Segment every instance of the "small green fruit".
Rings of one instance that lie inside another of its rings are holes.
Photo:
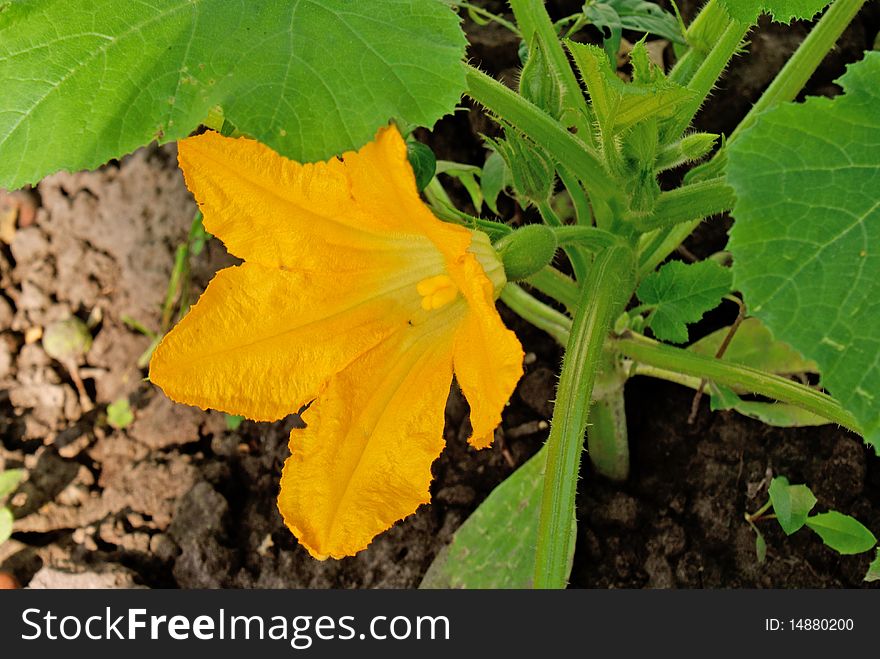
[[[553,261],[558,244],[556,236],[550,227],[539,224],[533,224],[519,228],[498,241],[495,245],[503,263],[507,280],[514,281],[525,279],[541,270]]]

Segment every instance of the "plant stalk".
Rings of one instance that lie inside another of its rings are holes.
[[[730,136],[728,142],[733,141],[743,131],[752,125],[760,113],[782,103],[794,100],[867,0],[835,0],[816,24],[792,56]]]
[[[701,106],[712,90],[725,69],[749,31],[752,26],[736,21],[730,21],[723,33],[694,73],[687,85],[688,89],[694,93],[694,98],[676,114],[675,122],[668,135],[677,137],[687,129]]]
[[[619,197],[618,186],[605,169],[600,159],[592,149],[539,108],[488,75],[466,64],[467,94],[497,115],[503,118],[553,154],[561,164],[587,185],[591,195],[597,195],[604,200]]]
[[[685,38],[690,47],[686,52],[681,55],[669,74],[669,80],[677,84],[686,86],[730,23],[726,10],[715,0],[709,0],[687,28]]]
[[[567,345],[570,337],[571,321],[567,316],[544,304],[529,294],[521,287],[514,283],[507,283],[502,290],[500,299],[513,311],[533,325],[545,331],[563,346]]]
[[[588,455],[597,473],[609,479],[622,482],[628,478],[630,463],[624,392],[622,385],[593,401],[590,411],[590,423],[587,430]]]
[[[857,420],[834,399],[826,394],[788,379],[739,364],[704,356],[682,349],[658,343],[640,335],[631,335],[615,340],[616,349],[622,354],[637,362],[659,369],[708,380],[734,389],[762,395],[778,401],[795,405],[840,425],[858,434],[862,434]]]
[[[567,56],[558,38],[556,31],[542,0],[510,0],[509,2],[524,41],[529,45],[534,35],[538,38],[547,56],[549,65],[558,78],[563,89],[563,98],[565,107],[569,108],[574,112],[573,123],[580,139],[590,146],[595,146],[592,130],[592,111],[587,103],[582,89],[572,69]]]
[[[562,304],[570,311],[577,306],[579,298],[579,287],[572,279],[554,268],[548,266],[530,277],[525,281],[532,287]]]
[[[634,287],[634,257],[630,247],[620,244],[606,249],[597,256],[582,287],[562,368],[548,444],[547,462],[537,537],[535,588],[564,588],[568,578],[568,558],[580,461],[593,388],[605,341],[612,323],[630,297]]]
[[[643,233],[657,229],[668,229],[687,222],[689,226],[705,218],[731,210],[735,201],[735,195],[733,189],[723,178],[719,178],[683,186],[661,194],[652,212],[646,215],[633,217],[633,222],[636,229]]]

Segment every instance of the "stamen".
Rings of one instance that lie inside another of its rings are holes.
[[[438,275],[421,280],[417,285],[417,291],[422,296],[421,305],[422,309],[429,311],[438,309],[446,305],[455,300],[458,294],[458,288],[448,275]]]

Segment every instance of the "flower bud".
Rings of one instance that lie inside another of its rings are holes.
[[[540,45],[540,41],[535,36],[528,51],[528,57],[520,74],[519,91],[522,96],[555,118],[559,118],[563,111],[561,86],[552,68],[548,66],[546,57]]]
[[[711,151],[718,138],[718,134],[704,133],[696,133],[685,136],[679,141],[665,147],[658,155],[655,165],[655,171],[662,171],[674,168],[680,165],[698,160]]]
[[[510,172],[513,187],[523,206],[530,202],[541,203],[549,199],[555,180],[555,169],[549,158],[538,145],[521,136],[511,129],[506,129],[504,139],[487,141],[503,158]]]

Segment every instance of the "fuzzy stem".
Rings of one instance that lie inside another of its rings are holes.
[[[686,40],[690,47],[678,60],[668,75],[670,81],[684,86],[688,84],[697,70],[730,23],[726,10],[715,0],[709,0],[688,27],[686,33]]]
[[[750,392],[795,405],[847,428],[861,435],[858,423],[855,418],[830,396],[802,384],[746,366],[696,354],[690,351],[658,343],[638,334],[615,340],[617,351],[633,360],[654,367],[712,381],[731,388]]]
[[[571,67],[567,56],[559,40],[554,26],[542,1],[536,0],[510,0],[510,5],[525,42],[530,45],[533,36],[537,36],[547,56],[548,63],[559,80],[564,92],[564,104],[573,111],[573,122],[580,139],[590,146],[595,146],[591,128],[592,122],[592,111],[587,103],[581,87]]]
[[[632,294],[634,261],[632,250],[624,245],[615,245],[600,253],[595,260],[581,291],[561,372],[548,446],[547,460],[537,537],[535,588],[564,588],[568,579],[570,547],[580,461],[593,388],[609,327]]]
[[[723,178],[719,178],[687,185],[661,194],[652,212],[644,216],[635,216],[633,220],[636,229],[642,232],[668,228],[685,223],[689,224],[707,217],[728,211],[733,207],[735,197],[733,189]]]
[[[560,345],[565,346],[569,341],[571,325],[571,320],[566,316],[536,299],[515,283],[508,283],[502,290],[500,298],[510,309],[536,327],[546,332],[556,340]]]
[[[621,386],[592,402],[590,413],[590,424],[587,431],[588,454],[596,471],[604,477],[617,481],[624,481],[628,478],[630,465],[627,427],[623,386]]]
[[[593,150],[539,108],[491,77],[469,65],[465,65],[469,96],[520,130],[554,155],[557,160],[588,186],[591,195],[597,195],[604,200],[619,197],[618,185],[610,176]]]
[[[708,96],[749,31],[752,26],[736,21],[731,21],[705,59],[695,71],[687,86],[694,94],[694,99],[677,113],[675,122],[670,130],[669,135],[678,136],[688,127],[705,100]]]
[[[577,245],[585,249],[592,251],[598,251],[614,244],[616,240],[613,234],[598,228],[590,226],[570,226],[555,227],[554,232],[559,242],[560,246]]]
[[[587,197],[578,180],[565,168],[560,166],[556,169],[559,177],[571,199],[576,213],[576,224],[581,225],[588,226],[592,224],[592,214]]]
[[[568,276],[549,266],[530,277],[525,281],[532,287],[564,305],[567,309],[572,310],[578,303],[579,296],[578,285]]]
[[[794,100],[864,4],[866,0],[835,0],[755,104],[730,136],[728,142],[733,141],[743,131],[752,125],[760,113],[782,103]]]

